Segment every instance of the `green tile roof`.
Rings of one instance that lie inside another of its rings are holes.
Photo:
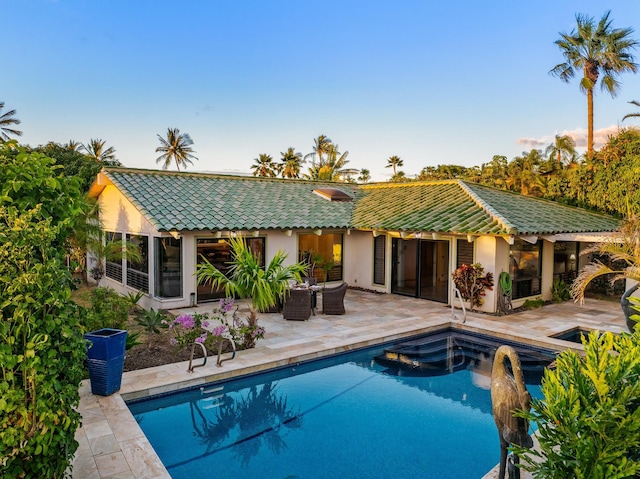
[[[416,232],[439,232],[469,234],[531,235],[562,233],[603,232],[615,230],[619,221],[609,216],[598,214],[548,201],[459,180],[395,184],[381,184],[360,186],[352,221],[352,228]]]
[[[312,192],[319,186],[335,186],[335,184],[265,178],[243,177],[208,174],[184,173],[114,168],[108,168],[103,171],[107,177],[149,220],[159,231],[208,230],[244,230],[348,228],[353,202],[332,202]],[[352,196],[356,195],[353,188],[341,184],[340,188]]]
[[[617,219],[556,203],[458,180],[395,184],[387,183],[364,185],[264,178],[112,168],[106,168],[104,174],[149,220],[159,231],[212,230],[318,229],[339,228],[392,231],[503,235],[531,235],[614,231],[618,226]],[[319,187],[337,187],[355,198],[355,202],[332,202],[312,192]]]

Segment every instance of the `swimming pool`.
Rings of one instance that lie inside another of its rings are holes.
[[[499,461],[499,450],[488,387],[492,352],[503,340],[497,342],[486,336],[447,330],[430,336],[422,346],[416,340],[368,349],[261,374],[208,385],[203,388],[128,403],[130,409],[172,477],[177,479],[207,477],[251,478],[260,477],[276,478],[481,477]],[[553,352],[532,348],[530,359],[523,361],[529,370],[529,390],[534,397],[539,395],[538,383],[543,367],[553,359]],[[409,361],[389,362],[400,351]],[[530,350],[519,347],[521,357]],[[441,365],[435,369],[424,365]]]

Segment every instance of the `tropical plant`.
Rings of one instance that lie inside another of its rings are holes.
[[[564,281],[560,278],[555,278],[552,285],[551,292],[552,298],[552,302],[557,303],[561,303],[567,301],[571,298],[571,290],[570,286]]]
[[[597,24],[594,18],[579,14],[576,15],[577,28],[568,33],[560,33],[560,39],[555,42],[560,49],[565,61],[555,66],[549,73],[568,83],[579,71],[583,75],[580,81],[580,89],[587,94],[588,125],[587,156],[592,157],[594,150],[593,93],[601,74],[600,84],[601,89],[610,93],[614,98],[620,87],[618,76],[625,71],[635,72],[638,67],[631,52],[638,44],[631,36],[633,32],[632,28],[617,29],[612,28],[612,22],[609,18],[610,12],[606,12]]]
[[[170,340],[172,345],[175,345],[180,350],[195,343],[203,344],[208,349],[213,349],[222,339],[231,339],[227,325],[226,316],[226,311],[220,315],[214,313],[213,318],[207,313],[199,313],[179,315],[174,321],[169,324],[169,328],[173,331],[174,337]]]
[[[635,118],[640,117],[640,112],[633,112],[635,113],[630,113],[625,115],[622,119],[622,121],[624,121],[628,118]],[[629,102],[629,103],[637,107],[640,107],[640,102],[633,100]]]
[[[128,303],[126,299],[111,288],[97,287],[91,290],[90,299],[91,304],[86,315],[83,320],[84,332],[97,330],[105,328],[118,329],[125,329],[128,321]]]
[[[281,152],[281,163],[280,168],[281,174],[283,178],[299,178],[300,174],[301,166],[305,161],[303,158],[302,153],[296,152],[293,147],[289,147],[286,152]]]
[[[197,160],[198,158],[194,156],[195,152],[191,146],[195,143],[187,133],[182,134],[178,128],[168,128],[166,139],[159,134],[157,136],[161,144],[155,151],[162,154],[156,159],[156,163],[162,163],[162,167],[165,171],[174,161],[179,172],[181,166],[186,169],[188,164],[193,164],[192,160]]]
[[[74,436],[82,418],[78,412],[80,382],[82,378],[86,347],[80,323],[83,312],[71,299],[72,280],[66,264],[62,245],[76,222],[83,196],[77,180],[60,176],[54,160],[37,153],[29,153],[12,141],[0,145],[0,279],[0,369],[3,377],[0,383],[0,478],[55,478],[68,476],[70,463],[79,445]]]
[[[533,473],[534,477],[543,479],[604,478],[626,478],[637,477],[640,472],[640,407],[640,333],[615,335],[610,332],[600,334],[594,331],[582,339],[584,347],[584,357],[568,348],[557,356],[554,369],[546,369],[541,385],[542,399],[534,399],[530,412],[522,412],[521,415],[537,426],[539,448],[531,449],[515,447],[514,451],[522,460],[522,468]]]
[[[571,287],[571,294],[576,302],[583,302],[586,289],[590,282],[596,278],[605,275],[610,275],[609,279],[610,283],[623,279],[627,279],[640,283],[640,220],[637,216],[623,221],[616,235],[603,242],[595,243],[581,252],[581,256],[594,253],[609,257],[614,265],[624,265],[619,268],[613,269],[599,260],[595,260],[584,266],[579,272]]]
[[[463,264],[452,273],[452,278],[456,287],[460,292],[462,299],[469,302],[472,310],[483,304],[484,300],[483,298],[486,294],[485,290],[493,290],[493,274],[489,272],[485,274],[483,266],[477,262],[471,265]]]
[[[91,139],[86,145],[82,144],[80,147],[86,154],[90,158],[97,163],[102,164],[106,164],[112,166],[116,166],[120,164],[115,156],[115,149],[112,147],[105,148],[106,142],[105,140],[97,139]]]
[[[128,304],[130,312],[135,312],[141,308],[138,304],[140,300],[146,293],[143,291],[139,290],[134,292],[130,292],[124,297]]]
[[[135,318],[136,323],[144,328],[147,336],[147,345],[149,349],[151,346],[151,340],[154,334],[160,334],[161,330],[169,327],[168,323],[166,319],[166,315],[162,311],[157,311],[152,308],[143,312]]]
[[[399,156],[393,155],[387,160],[387,164],[384,168],[392,168],[393,170],[393,175],[396,175],[397,171],[397,167],[402,167],[403,165],[403,161]]]
[[[258,158],[254,159],[254,163],[251,168],[253,171],[253,176],[266,177],[276,177],[278,173],[278,165],[275,164],[272,157],[267,154],[259,154]]]
[[[13,125],[17,125],[22,122],[17,118],[15,118],[16,110],[14,109],[0,115],[0,143],[2,143],[10,140],[9,135],[18,136],[22,136],[22,131],[17,130],[13,128]],[[0,101],[0,114],[4,107],[5,103]]]
[[[142,345],[143,343],[139,341],[141,335],[141,331],[128,331],[126,338],[125,346],[125,350],[127,351],[138,345]]]
[[[545,155],[549,158],[550,161],[556,160],[558,168],[564,165],[567,165],[575,161],[576,155],[575,145],[575,140],[567,135],[555,135],[554,143],[548,145],[545,151]]]
[[[357,181],[361,183],[367,183],[372,180],[371,179],[371,174],[370,170],[366,169],[361,169],[358,176]]]
[[[212,289],[224,288],[227,297],[250,298],[253,315],[258,310],[262,311],[267,310],[275,305],[278,298],[283,299],[289,287],[289,280],[301,281],[301,275],[305,270],[305,265],[301,263],[296,263],[285,266],[284,262],[288,255],[279,249],[265,269],[262,268],[260,259],[248,246],[243,238],[230,238],[232,260],[230,262],[227,276],[210,263],[206,258],[202,257],[202,261],[198,266],[196,272],[199,284],[211,284]]]

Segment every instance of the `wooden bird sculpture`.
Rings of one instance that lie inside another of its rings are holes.
[[[522,371],[520,360],[516,352],[512,347],[503,345],[498,348],[495,355],[492,368],[491,387],[492,411],[499,435],[500,441],[500,448],[499,479],[505,479],[507,464],[508,446],[512,444],[530,448],[534,445],[532,439],[528,432],[528,422],[525,418],[514,417],[514,410],[521,410],[530,411],[531,397],[526,388]],[[515,466],[514,475],[515,479],[520,479],[520,469]],[[507,367],[505,363],[508,358],[511,366],[511,372]],[[518,465],[518,458],[514,456],[514,464]]]

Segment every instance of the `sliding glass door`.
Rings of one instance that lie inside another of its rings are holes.
[[[402,294],[440,302],[448,303],[449,277],[449,241],[423,240],[394,238],[392,242],[392,293]]]

